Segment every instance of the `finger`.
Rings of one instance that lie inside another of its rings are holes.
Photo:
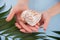
[[[16,27],[18,27],[19,28],[21,32],[27,33],[27,31],[23,29],[21,29],[21,26],[17,23],[15,23]]]
[[[27,32],[27,31],[23,29],[19,30],[24,33],[30,33],[32,32]]]
[[[37,32],[38,30],[34,27],[29,27],[33,32]]]
[[[21,21],[25,22],[24,21],[24,18],[20,17]]]
[[[13,16],[14,18],[15,12],[12,8],[9,14],[6,19],[6,20],[8,23],[11,19],[12,21]]]
[[[34,26],[38,29],[40,27],[37,25]]]
[[[23,29],[20,29],[21,32],[27,33],[28,32]]]
[[[23,29],[21,29],[21,26],[17,23],[15,23],[16,27],[18,27],[19,28],[21,32],[27,33],[27,31]]]
[[[39,23],[35,24],[39,26],[41,24]]]
[[[46,19],[44,22],[44,26],[43,24],[44,28],[44,30],[45,32],[49,23],[49,19]]]
[[[27,31],[23,29],[19,30],[24,33],[30,33],[32,32],[27,32]]]
[[[16,27],[19,27],[17,28],[21,29],[21,26],[17,23],[15,23]]]
[[[33,32],[37,32],[38,29],[34,26],[32,26],[28,25],[28,26]]]
[[[19,22],[22,27],[27,31],[30,32],[32,32],[32,30],[22,22],[21,21]]]
[[[39,23],[40,23],[40,26],[44,24],[44,20],[46,20],[42,17],[44,16],[42,15],[41,19]]]
[[[20,18],[21,19],[19,14],[16,15],[17,19],[16,21],[18,22],[21,27],[20,29],[23,28],[25,30],[20,24],[20,20],[21,22]],[[28,32],[29,33],[27,30],[25,33]],[[18,26],[17,26],[18,28],[20,27]],[[22,20],[22,22],[23,22],[23,21]]]

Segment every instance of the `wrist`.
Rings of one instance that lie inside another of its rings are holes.
[[[55,16],[55,15],[60,13],[60,3],[57,3],[56,5],[51,8],[47,11],[51,17],[54,16]]]

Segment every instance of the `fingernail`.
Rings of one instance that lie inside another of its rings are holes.
[[[21,29],[20,31],[22,31]]]

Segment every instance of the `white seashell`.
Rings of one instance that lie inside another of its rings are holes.
[[[25,22],[32,26],[36,25],[41,19],[41,13],[36,12],[32,10],[26,10],[22,12],[21,16],[24,20]]]

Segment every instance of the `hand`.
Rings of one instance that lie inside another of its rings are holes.
[[[37,32],[39,28],[39,24],[40,25],[38,22],[35,26],[31,26],[25,23],[25,22],[21,20],[22,18],[21,19],[19,14],[17,14],[16,17],[16,23],[15,24],[17,28],[18,26],[18,29],[21,29],[19,30],[25,33],[28,33]]]
[[[6,19],[6,21],[9,21],[7,22],[11,21],[14,16],[16,17],[16,24],[15,22],[16,27],[18,27],[20,31],[25,32],[23,33],[28,33],[37,32],[39,27],[39,25],[36,25],[33,27],[24,23],[21,19],[20,16],[21,12],[22,12],[27,9],[29,8],[27,6],[23,7],[20,7],[16,5],[16,6],[11,9],[10,13]]]
[[[47,10],[48,11],[43,12],[43,18],[42,19],[44,22],[43,27],[44,25],[44,30],[46,31],[48,25],[51,18],[52,17],[60,13],[60,2],[58,2],[58,3]]]
[[[24,24],[23,22],[20,21],[18,24],[17,22],[15,23],[16,27],[18,27],[18,29],[20,29],[20,31],[26,33],[38,32],[38,28],[40,27],[38,25],[35,25],[35,26],[31,26],[27,24]],[[19,24],[19,23],[21,23]]]
[[[41,24],[39,25],[43,25],[43,28],[45,32],[46,30],[48,25],[51,18],[51,15],[46,11],[42,13],[42,18],[40,22]]]
[[[17,5],[13,7],[10,12],[7,18],[6,17],[6,21],[9,21],[7,22],[11,21],[12,18],[18,14],[20,15],[22,11],[26,10],[27,9],[29,8],[26,6],[22,7],[24,6],[22,6]]]

